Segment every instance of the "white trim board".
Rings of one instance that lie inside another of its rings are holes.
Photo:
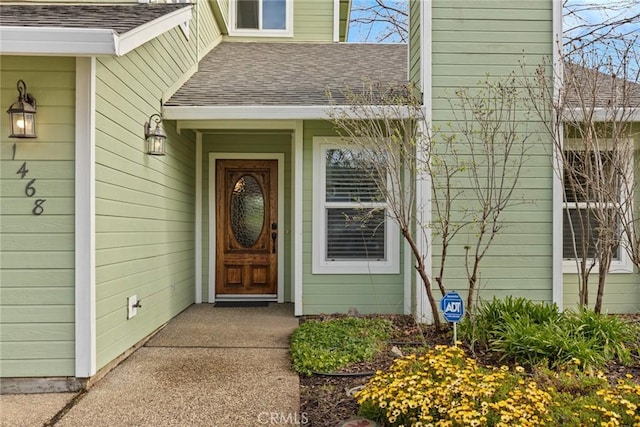
[[[0,54],[45,55],[66,55],[79,56],[112,55],[121,56],[177,26],[190,20],[192,16],[193,4],[169,13],[120,35],[111,29],[84,28],[42,27],[0,26]]]
[[[421,132],[431,132],[430,126],[433,120],[432,103],[432,22],[432,0],[420,1],[420,9],[421,19],[420,26],[421,70],[420,79],[423,96],[423,106],[426,123],[421,124]],[[429,224],[431,220],[431,178],[426,174],[416,174],[415,178],[416,194],[416,223],[417,243],[421,253],[426,254],[424,261],[426,273],[432,278],[432,240],[428,229],[422,233],[424,224]],[[433,313],[428,298],[426,290],[419,277],[412,271],[414,277],[415,315],[419,323],[432,323],[434,318],[439,313]],[[425,166],[418,166],[418,170],[425,170]],[[429,160],[420,158],[419,161],[423,162]],[[417,148],[421,152],[427,151]]]
[[[552,153],[552,167],[553,169],[552,194],[552,300],[562,311],[564,306],[563,269],[563,214],[564,185],[562,177],[561,154],[558,147],[555,147]],[[562,3],[559,1],[553,1],[553,9],[552,25],[553,31],[551,39],[553,51],[554,81],[554,98],[559,97],[559,91],[562,85],[563,69],[563,61],[561,56],[559,43],[562,38]],[[560,139],[564,135],[559,135]],[[559,144],[562,145],[562,139]]]
[[[177,128],[179,132],[185,129],[196,129],[204,132],[208,130],[214,131],[221,130],[226,131],[263,130],[285,130],[289,131],[296,130],[297,122],[292,120],[252,120],[248,121],[244,120],[179,120],[177,123]]]
[[[244,159],[278,160],[278,224],[284,224],[284,181],[285,153],[239,153],[217,152],[209,152],[209,249],[208,270],[209,274],[208,283],[208,303],[214,303],[216,299],[215,294],[215,262],[212,261],[216,259],[216,212],[215,199],[216,177],[216,169],[215,164],[218,159]],[[284,239],[278,239],[278,247],[277,302],[281,303],[284,302]],[[213,192],[214,197],[210,197]]]
[[[340,16],[340,0],[333,0],[333,42],[339,42],[339,36]]]
[[[303,121],[297,121],[292,143],[293,147],[292,154],[292,191],[293,201],[292,205],[293,213],[292,217],[293,225],[292,266],[292,284],[294,304],[294,313],[297,317],[303,315],[303,183],[304,179],[303,170],[303,151],[304,147],[303,132]]]
[[[200,132],[196,132],[195,173],[195,234],[195,302],[197,304],[202,303],[203,298],[202,293],[202,258],[203,254],[202,245],[203,240],[202,229],[203,208],[202,201],[202,135]]]
[[[76,122],[75,145],[75,376],[79,378],[88,378],[96,374],[96,269],[95,250],[96,246],[95,235],[95,107],[96,59],[92,58],[76,58]]]
[[[194,120],[326,120],[330,119],[330,108],[336,108],[338,114],[345,114],[347,118],[352,108],[348,106],[306,106],[284,105],[275,106],[253,105],[189,106],[165,106],[163,108],[163,118],[169,120],[179,120],[183,121]],[[400,114],[389,114],[389,107],[381,106],[370,106],[372,116],[376,116],[401,119],[410,117],[409,109],[393,107],[392,113],[396,112]]]

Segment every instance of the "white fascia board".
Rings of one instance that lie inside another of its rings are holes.
[[[187,6],[149,22],[121,35],[116,34],[112,29],[80,28],[41,27],[0,26],[0,54],[35,55],[57,55],[74,56],[123,55],[182,23],[191,19],[193,6]]]
[[[114,31],[109,29],[87,29],[43,27],[22,27],[0,26],[0,53],[5,54],[52,55],[86,56],[101,55],[111,55],[116,53],[116,35]]]
[[[187,107],[177,106],[163,106],[163,118],[169,120],[326,120],[331,118],[330,112],[332,107],[337,114],[349,117],[350,106],[338,106],[334,107],[322,106],[191,106]],[[409,109],[394,107],[390,109],[383,106],[373,106],[369,108],[371,115],[367,118],[385,117],[400,118],[408,118],[410,114]]]
[[[613,119],[626,122],[640,122],[640,108],[630,108],[615,110],[611,108],[601,108],[597,107],[592,109],[584,109],[580,108],[568,109],[564,111],[564,116],[566,121],[583,121],[586,114],[592,117],[592,122],[609,122]]]
[[[132,50],[153,39],[181,24],[190,20],[192,16],[193,5],[176,10],[173,12],[160,17],[143,25],[137,27],[128,32],[121,35],[116,38],[116,45],[115,49],[118,56],[124,55]]]

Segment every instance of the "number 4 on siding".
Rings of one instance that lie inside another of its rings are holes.
[[[26,167],[26,161],[25,161],[16,173],[21,175],[20,177],[22,180],[26,176],[29,171]]]

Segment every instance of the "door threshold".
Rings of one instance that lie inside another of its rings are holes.
[[[215,298],[215,302],[226,301],[258,301],[277,302],[277,295],[273,294],[256,294],[252,295],[234,294],[227,294],[223,295],[217,295]]]
[[[250,301],[244,300],[246,301],[216,301],[214,304],[215,307],[222,308],[227,308],[248,307],[268,307],[272,303],[268,301]]]

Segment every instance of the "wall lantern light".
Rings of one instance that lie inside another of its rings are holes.
[[[16,138],[36,138],[35,126],[36,100],[31,94],[27,93],[27,86],[23,80],[18,80],[17,84],[18,96],[18,100],[10,106],[7,112],[10,116],[10,120],[11,132],[9,137]]]
[[[144,128],[145,134],[145,138],[147,145],[147,154],[154,155],[166,155],[166,141],[167,137],[161,125],[162,117],[158,114],[154,114],[149,117],[149,121],[145,123]],[[155,130],[151,131],[151,123],[153,119],[156,124]]]

